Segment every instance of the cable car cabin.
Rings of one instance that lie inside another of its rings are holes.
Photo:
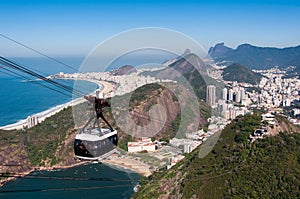
[[[116,130],[110,131],[109,129],[105,129],[101,128],[101,133],[99,128],[96,128],[92,129],[86,129],[80,133],[76,135],[74,143],[74,148],[75,156],[80,159],[89,160],[95,160],[99,159],[104,155],[110,152],[116,148],[117,147],[118,139],[117,132]]]

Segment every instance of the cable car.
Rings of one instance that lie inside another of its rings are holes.
[[[84,96],[88,101],[94,105],[95,109],[92,116],[85,126],[78,133],[75,138],[74,145],[74,152],[76,157],[83,160],[99,160],[115,152],[117,146],[118,140],[117,131],[113,129],[104,117],[101,110],[105,107],[111,106],[103,99],[91,96]],[[108,128],[100,128],[99,118],[103,119],[105,123],[110,127]],[[90,124],[94,121],[93,125]],[[97,128],[95,127],[97,123]]]

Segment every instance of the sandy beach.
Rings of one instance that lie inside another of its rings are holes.
[[[43,121],[47,118],[59,112],[65,108],[79,104],[85,101],[84,100],[83,98],[76,98],[78,99],[73,99],[73,100],[64,104],[59,105],[51,108],[42,112],[35,114],[38,118],[39,123]],[[82,79],[77,79],[80,80],[89,81],[99,85],[102,89],[102,91],[101,92],[105,95],[103,96],[108,96],[114,91],[114,87],[113,84],[109,83],[110,82],[101,81],[93,79],[84,79],[80,78]],[[16,130],[22,129],[27,126],[27,122],[26,119],[23,119],[15,123],[0,127],[0,129],[5,130],[11,130],[18,129]],[[91,95],[95,95],[95,92],[91,93],[89,94]]]
[[[108,159],[101,160],[102,163],[109,165],[113,165],[124,168],[124,169],[128,169],[135,172],[140,174],[140,175],[148,177],[149,176],[152,174],[149,168],[149,165],[146,164],[138,160],[135,160],[133,157],[129,156],[124,156],[122,157],[112,157]]]

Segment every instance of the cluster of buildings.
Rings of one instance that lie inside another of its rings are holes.
[[[170,141],[170,145],[180,148],[183,148],[183,153],[189,153],[191,152],[199,146],[199,145],[203,142],[199,140],[185,139],[172,138]]]
[[[213,85],[208,85],[207,90],[206,103],[215,108],[217,108],[220,113],[225,119],[230,120],[235,119],[239,115],[243,115],[249,112],[248,109],[250,107],[262,107],[268,110],[274,110],[278,108],[286,107],[290,107],[294,101],[300,101],[300,80],[296,77],[286,77],[286,71],[275,68],[265,70],[260,70],[254,71],[263,75],[262,79],[258,85],[253,85],[244,83],[240,83],[228,81],[223,82],[227,85],[222,91],[221,99],[217,100],[216,97],[216,87]],[[296,124],[300,122],[295,118],[299,117],[299,109],[294,108],[291,112],[294,118],[292,122]]]
[[[222,93],[222,98],[217,101],[216,91],[216,87],[213,85],[209,85],[207,86],[206,99],[206,103],[216,110],[218,114],[219,115],[223,117],[227,120],[231,120],[236,118],[236,117],[240,115],[244,115],[249,112],[246,106],[251,103],[248,97],[245,92],[245,88],[240,86],[235,82],[233,82],[233,86],[230,87],[232,88],[223,88]]]
[[[261,90],[261,93],[256,93],[258,105],[263,107],[270,108],[275,108],[281,106],[285,107],[286,106],[291,106],[293,101],[300,99],[299,91],[300,85],[300,80],[296,77],[288,78],[284,77],[286,72],[276,68],[272,68],[274,69],[256,71],[266,76],[262,78],[262,80],[258,86]]]
[[[151,152],[146,155],[148,155],[156,158],[160,160],[163,166],[166,162],[167,170],[173,166],[180,161],[185,157],[182,153],[189,153],[194,150],[211,136],[220,131],[231,121],[226,120],[221,117],[213,117],[209,119],[210,123],[206,132],[202,129],[195,132],[186,133],[186,138],[172,138],[169,142],[169,144],[164,143],[156,141],[152,142],[151,138],[143,137],[139,141],[135,142],[128,142],[128,152],[130,153]]]
[[[219,100],[217,104],[216,92],[216,88],[215,85],[208,85],[207,87],[206,100],[207,104],[214,108],[218,106],[216,105],[221,103],[220,102],[224,101],[229,103],[231,102],[240,104],[246,106],[251,102],[245,92],[245,88],[240,86],[239,86],[237,82],[232,82],[232,84],[231,88],[226,88],[228,87],[223,88],[222,93],[222,99]]]
[[[224,81],[226,87],[222,89],[221,98],[217,100],[216,91],[216,87],[213,85],[208,85],[207,88],[206,102],[214,109],[217,114],[227,121],[235,119],[238,115],[244,115],[250,112],[249,108],[257,107],[261,107],[270,112],[262,115],[262,123],[268,125],[276,125],[277,122],[274,116],[271,112],[276,111],[282,111],[282,107],[290,107],[296,101],[300,102],[300,80],[296,77],[286,77],[286,72],[277,68],[273,68],[273,69],[256,71],[264,76],[258,85],[254,85],[229,81]],[[268,131],[267,127],[262,127],[261,129],[257,129],[252,133],[251,138],[253,140],[264,137],[264,136],[268,135]],[[294,107],[290,114],[294,117],[288,119],[295,124],[300,124],[300,109]]]
[[[121,95],[132,92],[137,89],[137,88],[147,84],[156,83],[162,82],[160,80],[150,76],[143,76],[137,75],[140,73],[132,73],[128,75],[116,76],[111,76],[108,80],[112,81],[118,84],[118,86],[115,91],[115,95]]]
[[[137,69],[137,71],[129,74],[123,75],[113,75],[109,72],[98,72],[78,73],[68,74],[62,73],[62,72],[53,76],[50,76],[50,78],[60,78],[84,80],[88,79],[91,80],[100,80],[105,81],[112,82],[117,85],[115,90],[111,95],[111,96],[116,95],[123,95],[131,92],[144,85],[153,83],[170,82],[174,82],[174,81],[166,79],[158,79],[154,77],[141,75],[142,72],[147,71],[154,71],[162,69],[160,68],[152,68],[150,69]]]

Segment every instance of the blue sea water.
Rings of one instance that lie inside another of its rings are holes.
[[[25,81],[12,77],[0,77],[0,115],[0,126],[14,123],[22,119],[26,119],[27,116],[35,114],[56,106],[62,104],[66,103],[72,100],[72,95],[65,95],[55,91],[51,90],[40,85],[41,84],[56,89],[58,89],[53,86],[48,84],[41,81]],[[93,91],[98,88],[98,85],[90,82],[84,81],[80,81],[80,90],[87,94]],[[65,85],[73,86],[74,80],[54,80]],[[65,94],[69,94],[63,90]],[[35,84],[38,82],[40,84]]]
[[[6,184],[0,188],[0,199],[27,199],[31,198],[56,199],[76,198],[85,199],[121,199],[130,198],[133,192],[133,188],[137,183],[140,178],[138,174],[130,172],[126,172],[119,170],[113,169],[103,164],[90,164],[62,170],[46,171],[36,171],[24,178],[19,178]]]
[[[14,74],[10,75],[4,74],[5,70],[0,68],[0,126],[8,125],[27,118],[27,116],[41,112],[61,104],[68,102],[72,100],[72,95],[50,84],[40,80],[36,80],[35,78],[22,73],[18,73],[26,78],[18,76]],[[59,72],[65,72],[72,73],[73,69],[64,66],[64,67],[52,61],[41,58],[9,58],[12,60],[23,66],[27,67],[44,76],[55,74]],[[85,93],[89,93],[97,89],[98,85],[85,81],[80,81],[80,89]],[[71,58],[63,60],[70,65],[74,65],[74,69],[80,65],[81,59],[77,58],[73,60]],[[72,80],[54,80],[68,86],[73,87],[74,81]],[[55,89],[61,92],[52,91],[52,89]],[[46,86],[52,88],[50,89],[44,87]],[[33,81],[26,81],[30,79]]]

